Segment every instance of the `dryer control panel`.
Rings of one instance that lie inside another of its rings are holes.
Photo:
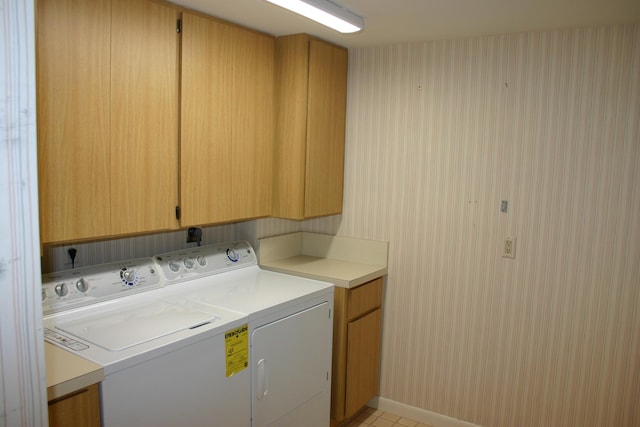
[[[155,256],[155,260],[167,281],[167,285],[190,279],[220,273],[250,266],[257,265],[257,258],[251,245],[245,241],[196,247],[167,253]]]

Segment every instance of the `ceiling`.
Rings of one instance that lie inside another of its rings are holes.
[[[304,32],[349,48],[383,45],[404,42],[459,38],[507,33],[580,27],[622,23],[640,22],[640,0],[332,0],[363,16],[366,28],[359,33],[343,35],[263,0],[172,0],[174,3],[277,36]]]

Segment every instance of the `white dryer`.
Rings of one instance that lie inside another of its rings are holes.
[[[253,250],[247,242],[238,242],[225,248],[214,248],[223,252],[233,270],[216,275],[215,286],[205,280],[196,280],[181,286],[180,295],[194,303],[237,312],[248,316],[248,330],[250,338],[251,391],[251,411],[252,425],[256,427],[270,426],[287,427],[327,427],[330,421],[331,357],[333,322],[333,284],[264,270],[257,265],[257,259]],[[197,259],[201,251],[210,249],[198,248],[160,256],[162,268],[170,284],[174,279],[179,283],[190,273],[184,266],[184,259]]]

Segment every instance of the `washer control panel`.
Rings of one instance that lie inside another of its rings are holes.
[[[257,265],[257,259],[251,245],[243,240],[238,242],[196,247],[155,256],[155,260],[162,271],[169,285],[184,280],[223,272],[253,265]]]
[[[51,329],[45,327],[44,334],[46,339],[59,344],[68,348],[75,351],[80,351],[85,350],[89,348],[89,346]]]
[[[126,292],[145,290],[161,286],[162,281],[156,265],[151,258],[145,258],[124,262],[118,262],[42,275],[42,292],[43,314],[47,314],[74,307],[86,305],[121,296]]]

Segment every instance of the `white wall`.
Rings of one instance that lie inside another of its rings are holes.
[[[382,362],[381,397],[487,427],[540,426],[640,426],[640,166],[640,25],[498,36],[356,49],[351,51],[347,127],[345,205],[338,234],[390,241],[389,273],[386,290]],[[500,247],[504,236],[517,236],[516,260],[501,258]],[[500,213],[500,200],[509,200],[509,212]]]
[[[34,15],[32,2],[20,0],[3,0],[0,12],[0,207],[0,314],[0,426],[12,427],[47,426],[41,304],[38,226],[35,90]]]

